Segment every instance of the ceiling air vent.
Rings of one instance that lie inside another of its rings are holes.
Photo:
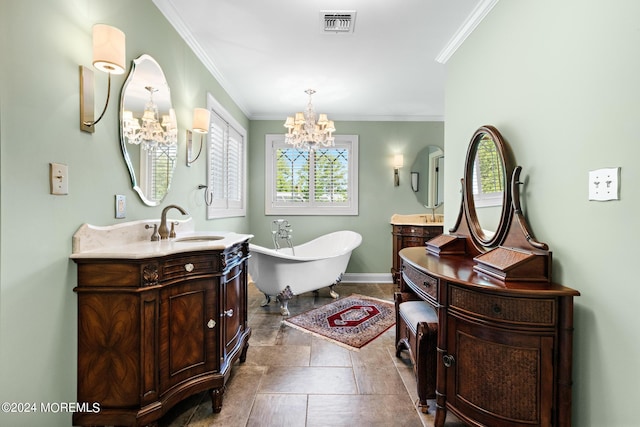
[[[321,11],[320,14],[322,25],[322,33],[352,33],[354,28],[356,14],[356,10],[350,10],[346,11]]]

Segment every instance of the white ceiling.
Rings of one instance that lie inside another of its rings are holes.
[[[316,89],[313,104],[317,113],[326,112],[332,120],[444,120],[444,63],[498,0],[152,0],[218,81],[251,120],[278,120],[303,109],[309,97],[303,92],[309,88]],[[323,33],[320,13],[327,10],[356,10],[353,34]]]

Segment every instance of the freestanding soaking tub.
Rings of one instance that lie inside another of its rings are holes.
[[[349,261],[352,251],[361,244],[362,238],[360,234],[352,231],[343,230],[326,234],[305,243],[288,248],[282,248],[277,250],[250,244],[249,272],[255,285],[265,296],[262,306],[268,305],[274,295],[280,302],[280,310],[282,315],[289,315],[288,302],[292,296],[329,287],[332,298],[339,298],[334,288],[340,281]]]

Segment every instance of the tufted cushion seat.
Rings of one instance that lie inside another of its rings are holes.
[[[400,357],[402,351],[407,349],[413,366],[417,384],[418,403],[423,413],[428,411],[427,399],[435,399],[436,363],[438,319],[435,309],[428,303],[424,301],[402,301],[402,294],[396,293],[396,356]]]

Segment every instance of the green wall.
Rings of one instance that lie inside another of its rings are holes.
[[[440,122],[336,122],[337,134],[357,134],[359,138],[359,216],[265,216],[264,208],[265,134],[283,132],[283,121],[252,121],[250,129],[249,175],[250,228],[255,237],[252,242],[272,248],[271,233],[271,221],[276,218],[287,218],[292,225],[294,244],[302,243],[331,231],[350,229],[363,235],[363,244],[353,252],[347,273],[389,273],[391,266],[391,227],[388,222],[394,213],[407,214],[423,213],[427,210],[418,202],[410,186],[410,168],[418,152],[427,145],[443,146],[444,123]],[[400,186],[395,187],[393,180],[393,157],[397,152],[404,155],[404,167],[399,170]],[[457,195],[455,205],[459,203],[459,195]]]
[[[447,159],[445,195],[450,199],[459,195],[458,179],[462,176],[466,148],[475,129],[484,124],[496,125],[511,146],[517,163],[523,166],[523,207],[533,231],[538,239],[549,244],[554,253],[553,280],[581,291],[575,303],[573,426],[639,426],[640,420],[637,411],[637,387],[640,382],[640,341],[636,328],[639,297],[636,248],[640,233],[637,211],[640,207],[639,172],[640,146],[637,129],[640,116],[640,24],[640,3],[635,0],[594,1],[554,0],[520,1],[504,0],[499,2],[447,64],[445,144]],[[620,201],[588,202],[587,181],[588,171],[604,167],[621,167]],[[453,224],[457,213],[449,203],[445,213],[447,226]]]
[[[76,265],[69,260],[72,235],[83,222],[106,226],[123,220],[114,219],[114,194],[127,195],[127,221],[159,217],[161,208],[151,208],[141,203],[132,189],[119,144],[117,118],[120,90],[126,75],[113,78],[112,103],[93,135],[79,131],[79,65],[92,66],[92,24],[107,23],[123,30],[127,38],[127,59],[129,63],[144,52],[153,56],[163,68],[171,89],[180,131],[179,157],[172,189],[162,205],[175,203],[187,209],[195,219],[197,228],[248,231],[248,218],[206,221],[202,193],[196,190],[197,185],[205,182],[206,161],[200,160],[191,169],[185,166],[184,130],[191,125],[192,108],[206,106],[206,94],[208,90],[248,129],[247,119],[156,8],[150,0],[1,0],[0,5],[0,48],[2,59],[0,66],[1,217],[0,280],[0,402],[74,402],[76,397],[76,298],[73,291],[76,281]],[[69,426],[72,414],[6,414],[0,412],[0,426]],[[67,163],[69,170],[69,196],[49,195],[49,162]],[[107,75],[95,72],[96,110],[100,109],[106,95]]]

